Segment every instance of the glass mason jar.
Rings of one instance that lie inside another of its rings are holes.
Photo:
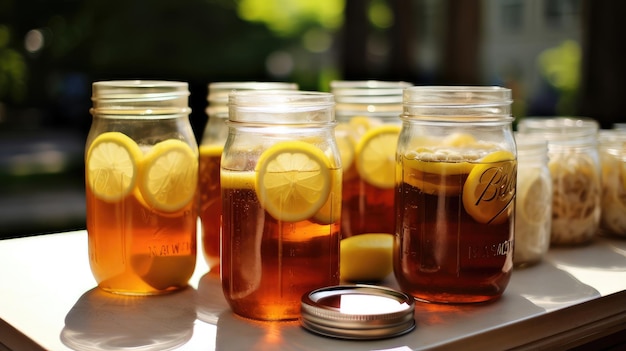
[[[557,245],[576,245],[590,242],[595,235],[599,227],[601,211],[601,178],[597,143],[598,123],[594,120],[588,118],[570,117],[529,117],[521,120],[518,124],[520,135],[524,133],[533,133],[543,136],[548,143],[549,166],[553,184],[551,243]]]
[[[516,134],[515,138],[518,152],[518,165],[515,216],[515,229],[514,262],[515,266],[527,266],[540,262],[548,251],[550,244],[550,240],[552,213],[552,181],[548,166],[547,143],[543,137],[526,134]]]
[[[157,294],[186,287],[195,267],[196,257],[196,191],[198,168],[198,155],[197,146],[189,120],[188,95],[188,83],[160,81],[104,81],[93,83],[93,119],[86,143],[85,165],[87,224],[90,267],[99,287],[111,292],[136,295]]]
[[[622,237],[626,236],[626,128],[624,129],[602,130],[599,136],[599,153],[602,169],[601,228],[611,234]]]
[[[509,281],[513,266],[514,212],[517,159],[510,112],[511,90],[499,87],[469,87],[418,86],[404,89],[403,99],[402,130],[399,137],[396,160],[396,227],[394,249],[394,272],[400,287],[420,300],[442,303],[467,303],[488,301],[500,297]]]
[[[393,233],[395,229],[394,222],[394,214],[395,156],[397,140],[400,130],[401,121],[399,117],[402,111],[402,89],[412,85],[404,82],[364,81],[332,81],[330,87],[336,101],[336,117],[338,124],[335,130],[337,142],[342,160],[343,171],[342,238],[365,233]]]
[[[220,244],[222,205],[220,190],[220,161],[224,145],[228,135],[228,128],[226,124],[228,117],[228,95],[231,91],[258,90],[298,90],[297,84],[277,82],[220,82],[208,84],[208,105],[206,112],[208,119],[199,148],[199,175],[198,179],[199,199],[199,214],[201,221],[201,232],[203,252],[205,260],[211,273],[219,275],[220,257]]]
[[[229,133],[221,161],[221,181],[223,212],[222,256],[221,265],[222,286],[226,300],[237,315],[260,320],[282,320],[298,318],[303,293],[314,289],[337,284],[339,280],[339,250],[342,172],[340,158],[334,136],[334,100],[332,94],[300,91],[285,92],[237,91],[229,96]]]

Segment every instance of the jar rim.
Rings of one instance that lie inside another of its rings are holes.
[[[580,116],[561,116],[553,117],[529,116],[521,119],[518,124],[518,129],[523,132],[535,130],[539,132],[543,132],[549,134],[566,134],[571,130],[578,130],[582,131],[587,130],[595,132],[599,129],[599,123],[592,118]]]
[[[229,94],[229,120],[233,122],[276,124],[316,124],[334,122],[334,108],[335,104],[334,97],[331,93],[311,91],[289,90],[278,91],[274,90],[250,90],[246,91],[234,91]]]
[[[481,119],[500,119],[510,117],[510,106],[512,102],[511,89],[497,86],[415,86],[403,89],[403,114],[407,117],[423,119],[449,120],[455,117],[463,117],[464,121],[471,116]]]
[[[298,83],[284,82],[271,82],[249,81],[244,81],[238,82],[233,81],[229,82],[216,82],[208,84],[207,102],[214,104],[228,104],[229,95],[232,91],[259,90],[298,90],[299,88]]]
[[[188,83],[177,81],[145,80],[111,80],[109,81],[97,81],[92,84],[92,98],[93,106],[90,110],[92,114],[118,116],[154,116],[184,114],[190,114],[188,103],[189,92]]]

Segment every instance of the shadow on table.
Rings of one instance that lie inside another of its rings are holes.
[[[181,291],[169,294],[156,296],[128,296],[112,294],[97,288],[92,289],[83,294],[65,317],[65,326],[60,335],[61,341],[67,346],[76,350],[94,350],[168,350],[184,344],[191,339],[196,313],[195,307],[196,295],[196,289],[189,287]]]
[[[229,310],[230,308],[225,298],[222,289],[220,277],[209,273],[207,273],[200,278],[198,285],[197,310],[198,319],[213,325],[217,325],[220,314],[225,311]]]
[[[548,311],[552,311],[577,303],[581,303],[597,297],[601,295],[599,291],[592,287],[582,282],[569,273],[557,267],[550,262],[546,261],[534,266],[521,269],[517,269],[514,273],[516,292],[536,305]]]

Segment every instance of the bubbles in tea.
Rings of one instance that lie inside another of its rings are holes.
[[[516,174],[516,163],[514,155],[507,151],[480,150],[463,154],[446,151],[422,148],[398,156],[398,169],[403,169],[398,175],[396,197],[397,232],[394,253],[395,274],[401,288],[418,298],[427,301],[455,303],[464,303],[486,301],[499,297],[508,283],[512,269],[513,237],[513,214]]]

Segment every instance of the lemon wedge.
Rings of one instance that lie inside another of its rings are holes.
[[[198,166],[198,156],[188,144],[180,140],[174,139],[169,139],[158,143],[146,154],[139,184],[141,193],[147,204],[151,207],[164,212],[173,212],[179,210],[188,204],[194,198],[197,186]]]
[[[342,280],[353,282],[381,281],[391,273],[393,268],[392,254],[394,237],[392,234],[380,233],[368,233],[349,237],[341,240],[340,245],[340,276]]]
[[[263,207],[270,215],[279,220],[287,222],[296,222],[311,218],[326,204],[331,190],[332,180],[331,173],[329,168],[330,162],[324,152],[312,144],[301,141],[285,141],[274,144],[263,152],[259,158],[255,169],[256,173],[255,189],[260,202]]]
[[[358,143],[356,147],[356,164],[359,175],[367,182],[377,187],[386,189],[395,187],[395,157],[398,138],[400,131],[400,126],[394,125],[384,125],[368,130]]]
[[[119,200],[129,194],[135,186],[139,165],[143,156],[142,152],[138,145],[131,138],[120,132],[106,132],[96,137],[89,147],[86,157],[86,182],[97,198],[110,202],[114,202]]]
[[[497,224],[504,220],[507,216],[502,216],[513,200],[515,195],[516,173],[516,163],[514,155],[511,152],[503,150],[498,150],[487,155],[473,168],[464,184],[462,198],[465,210],[477,221],[481,223],[492,223]]]

